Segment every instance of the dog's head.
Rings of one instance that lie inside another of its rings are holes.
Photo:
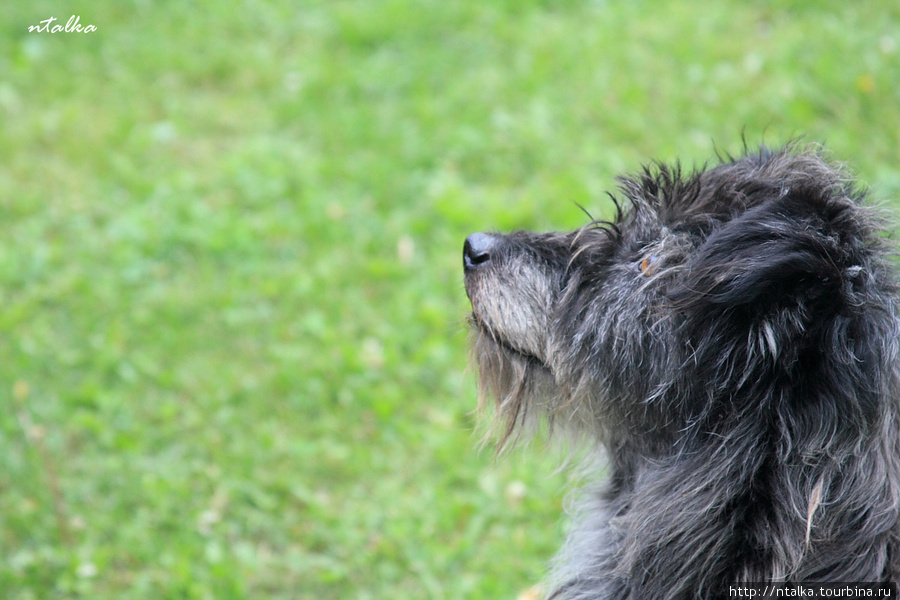
[[[571,233],[475,233],[466,238],[463,254],[466,290],[472,305],[473,351],[480,375],[480,398],[494,396],[502,416],[504,441],[521,425],[544,413],[554,423],[573,424],[613,446],[626,437],[647,445],[670,445],[692,428],[714,431],[746,411],[765,411],[758,398],[814,396],[826,380],[849,396],[833,399],[848,418],[867,428],[877,419],[879,398],[885,393],[896,345],[896,322],[893,312],[894,289],[876,222],[861,204],[862,196],[841,171],[822,160],[816,152],[787,149],[779,152],[761,151],[688,175],[660,165],[621,181],[621,199],[611,222],[595,221]]]

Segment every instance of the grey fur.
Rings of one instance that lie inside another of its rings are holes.
[[[779,151],[761,150],[691,174],[660,164],[621,181],[622,206],[613,222],[594,222],[571,233],[475,234],[464,249],[466,291],[473,305],[473,356],[478,366],[481,397],[497,399],[502,445],[515,439],[542,417],[596,443],[608,456],[609,477],[588,493],[557,564],[551,599],[675,599],[723,597],[728,584],[751,581],[894,581],[900,574],[900,412],[898,408],[898,342],[897,293],[881,220],[864,202],[865,193],[815,149],[789,147]]]

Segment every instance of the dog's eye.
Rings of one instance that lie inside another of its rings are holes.
[[[641,271],[644,276],[651,276],[658,271],[659,263],[659,258],[654,255],[649,255],[642,259],[639,266]]]

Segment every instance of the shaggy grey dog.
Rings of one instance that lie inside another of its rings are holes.
[[[482,395],[496,399],[504,444],[541,418],[596,442],[608,457],[609,473],[601,488],[591,490],[560,557],[550,599],[673,599],[729,597],[729,586],[741,582],[823,581],[886,582],[900,577],[900,415],[898,408],[898,341],[897,290],[880,219],[863,202],[865,194],[815,149],[790,147],[777,151],[762,149],[694,173],[659,164],[622,180],[617,215],[611,222],[595,221],[571,233],[472,233],[464,245],[465,287],[473,307],[474,352]]]

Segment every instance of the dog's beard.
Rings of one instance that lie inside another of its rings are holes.
[[[496,418],[488,420],[494,425],[488,437],[499,437],[499,449],[515,441],[524,429],[533,429],[539,423],[541,414],[552,414],[552,405],[557,404],[558,391],[551,369],[539,358],[515,348],[482,323],[473,315],[471,320],[473,325],[472,356],[478,370],[478,404],[479,412],[488,412],[492,398],[495,402]]]

